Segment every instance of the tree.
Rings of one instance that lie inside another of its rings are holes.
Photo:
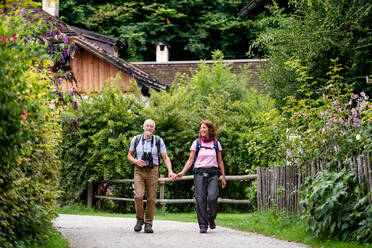
[[[344,82],[354,88],[356,92],[365,92],[371,96],[372,90],[371,84],[365,77],[372,74],[372,40],[371,19],[372,3],[367,0],[360,0],[343,1],[334,0],[325,2],[320,0],[293,0],[289,2],[294,10],[294,14],[283,14],[281,10],[274,5],[272,9],[273,13],[270,17],[263,19],[258,25],[266,27],[265,31],[261,33],[251,48],[261,47],[266,50],[269,61],[262,76],[262,80],[266,84],[268,91],[277,101],[280,106],[284,105],[286,96],[302,97],[301,93],[297,91],[302,85],[295,81],[298,72],[285,65],[288,60],[298,59],[301,65],[308,69],[308,76],[317,80],[317,84],[312,85],[314,90],[325,85],[327,80],[327,73],[332,64],[332,59],[338,58],[343,67],[340,75],[344,78]]]
[[[85,1],[75,0],[69,0],[60,2],[61,10],[61,19],[70,24],[75,25],[105,34],[120,38],[127,46],[121,56],[125,59],[133,61],[137,60],[153,61],[155,57],[155,46],[157,42],[163,40],[170,44],[171,48],[170,60],[182,60],[210,58],[212,51],[218,49],[224,53],[226,58],[244,58],[248,48],[247,44],[255,37],[255,30],[252,20],[239,19],[236,14],[247,2],[242,0],[236,1],[223,0],[213,1],[188,0],[154,1],[113,1],[109,3],[96,0]]]

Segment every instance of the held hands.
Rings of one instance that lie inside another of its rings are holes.
[[[185,173],[181,172],[177,174],[173,173],[174,172],[170,172],[168,175],[168,176],[172,181],[176,181],[181,180],[184,175],[184,174]],[[222,185],[222,189],[224,189],[225,188],[227,183],[226,180],[225,176],[222,176],[221,179]]]
[[[172,172],[173,173],[169,173],[169,177],[172,181],[176,181],[182,179],[183,175],[184,174],[180,173],[176,174]]]
[[[168,173],[168,178],[169,178],[173,181],[175,181],[175,177],[178,175],[176,174],[172,171]]]
[[[176,175],[175,180],[181,180],[184,174],[181,172],[177,174]]]

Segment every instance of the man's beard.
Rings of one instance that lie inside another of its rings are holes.
[[[143,133],[147,136],[151,136],[153,132],[151,131],[146,131]]]

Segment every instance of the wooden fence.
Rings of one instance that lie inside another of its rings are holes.
[[[257,194],[258,210],[263,210],[275,207],[280,210],[286,210],[292,213],[298,213],[299,201],[299,191],[301,184],[303,180],[303,176],[296,167],[287,166],[283,167],[275,167],[270,169],[266,168],[258,168],[257,175]]]
[[[302,183],[307,176],[314,176],[317,172],[325,169],[325,162],[319,159],[311,162],[306,165],[306,170],[302,171],[296,167],[286,166],[287,167],[262,168],[258,168],[257,175],[257,188],[258,210],[263,210],[267,208],[272,208],[274,207],[280,210],[285,210],[295,214],[299,214],[299,195]],[[356,158],[352,158],[347,160],[351,168],[354,169],[358,177],[359,182],[366,183],[368,192],[372,192],[372,177],[371,154],[364,154],[366,155],[361,155]],[[339,165],[339,169],[342,169],[342,165],[340,161]],[[371,197],[370,200],[372,202]]]
[[[280,210],[285,210],[294,214],[299,214],[299,196],[301,185],[307,176],[313,176],[319,171],[324,170],[326,162],[319,159],[311,162],[306,165],[306,170],[302,171],[296,167],[287,166],[283,167],[265,168],[258,168],[257,175],[226,176],[226,180],[253,180],[257,179],[257,192],[258,210],[264,210],[268,208],[276,208]],[[368,192],[372,192],[372,178],[371,155],[371,154],[360,155],[356,158],[352,158],[347,160],[351,168],[355,170],[360,182],[366,183]],[[134,198],[124,198],[101,195],[100,191],[94,195],[93,184],[91,181],[88,185],[87,200],[88,207],[92,207],[94,198],[99,199],[103,199],[127,201],[134,201]],[[196,201],[193,199],[164,199],[164,187],[165,183],[171,180],[167,178],[162,177],[158,179],[160,184],[159,197],[156,202],[160,204],[171,203],[191,203]],[[223,199],[219,198],[217,202],[237,204],[247,204],[250,200]],[[116,179],[103,181],[105,183],[133,183],[134,179]],[[185,176],[180,180],[191,180],[194,176]],[[338,168],[342,168],[341,162]],[[372,203],[372,196],[370,199]]]
[[[101,191],[99,189],[96,196],[94,193],[93,182],[89,182],[87,190],[87,205],[90,209],[93,205],[93,198],[102,199],[116,200],[125,201],[130,201],[134,202],[133,198],[112,197],[110,196],[100,195]],[[159,193],[159,197],[156,201],[160,204],[171,203],[191,203],[196,201],[193,199],[164,199],[164,187],[165,183],[172,181],[168,178],[164,178],[162,175],[159,179],[160,188]],[[243,180],[253,180],[257,179],[257,175],[241,175],[239,176],[226,176],[226,181]],[[249,200],[241,199],[243,200],[231,199],[225,199],[219,198],[217,202],[226,203],[241,204],[245,204],[249,203]],[[132,179],[114,179],[110,180],[106,180],[102,183],[110,184],[108,183],[132,183],[135,181]],[[181,180],[193,180],[193,175],[189,176],[184,176]]]

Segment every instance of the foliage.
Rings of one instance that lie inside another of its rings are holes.
[[[371,204],[368,204],[368,195],[365,194],[366,188],[363,184],[359,184],[355,172],[345,169],[339,172],[328,172],[326,171],[318,172],[314,178],[307,178],[306,185],[301,193],[301,205],[304,210],[303,214],[303,218],[307,221],[308,225],[307,229],[311,231],[315,237],[335,237],[344,240],[358,240],[364,243],[370,243],[372,239],[371,233],[372,229],[370,224],[372,220],[371,211]]]
[[[219,133],[217,137],[223,148],[223,154],[227,175],[249,174],[251,168],[256,166],[256,162],[246,157],[247,141],[244,134],[250,130],[246,126],[265,125],[257,120],[258,113],[270,110],[274,104],[267,97],[262,96],[252,89],[248,90],[245,86],[247,78],[237,76],[231,73],[229,65],[222,63],[222,53],[214,52],[215,64],[210,66],[201,61],[199,71],[194,73],[189,77],[183,77],[173,84],[169,92],[151,92],[151,98],[147,104],[134,96],[123,97],[120,92],[109,90],[104,92],[100,95],[89,95],[89,101],[83,101],[80,105],[80,112],[65,117],[74,118],[79,121],[79,132],[70,132],[68,126],[64,128],[62,148],[63,172],[62,188],[65,193],[64,197],[73,202],[85,199],[85,192],[86,184],[89,180],[98,181],[103,177],[107,179],[122,178],[132,178],[132,171],[133,165],[127,162],[126,157],[131,138],[135,135],[143,132],[141,127],[144,120],[148,118],[154,119],[156,123],[156,129],[155,134],[163,138],[175,172],[180,172],[189,156],[189,150],[192,143],[198,136],[198,123],[204,119],[210,119],[217,125]],[[179,199],[192,198],[192,181],[180,181],[166,184],[165,197]],[[228,183],[228,189],[221,192],[221,197],[237,199],[246,199],[245,188],[251,186],[249,181]],[[109,192],[118,195],[132,197],[133,188],[120,186],[109,186]],[[185,206],[169,205],[167,210],[174,211],[184,209]],[[160,166],[160,173],[167,176],[166,166]],[[119,207],[110,205],[111,210]],[[185,208],[191,208],[194,204],[190,204]]]
[[[247,79],[244,75],[239,77],[231,73],[229,65],[222,62],[223,56],[221,52],[216,51],[212,54],[215,61],[214,66],[208,66],[202,61],[199,66],[199,71],[195,72],[189,77],[180,78],[178,84],[174,84],[169,93],[152,94],[150,110],[154,119],[160,123],[170,123],[167,118],[179,121],[178,125],[173,128],[166,127],[169,132],[160,131],[162,136],[172,140],[169,150],[175,172],[181,171],[188,157],[191,144],[198,136],[198,125],[201,120],[208,119],[214,122],[218,129],[217,138],[223,147],[223,158],[227,175],[237,175],[248,174],[257,163],[247,158],[246,153],[247,145],[243,135],[250,130],[246,127],[257,125],[257,117],[260,113],[269,111],[273,105],[269,98],[260,95],[253,89],[246,89]],[[222,198],[241,199],[247,198],[243,189],[251,186],[249,181],[227,183],[227,189],[220,192]],[[174,198],[185,198],[181,184],[177,183],[169,189]],[[168,115],[158,114],[164,112]]]
[[[119,89],[108,87],[100,95],[94,94],[88,94],[86,99],[79,104],[79,111],[73,111],[72,106],[70,112],[66,112],[64,116],[63,134],[61,148],[61,157],[63,162],[62,173],[62,178],[60,184],[63,193],[61,197],[62,201],[67,204],[85,199],[86,187],[89,181],[101,182],[103,179],[126,178],[133,178],[133,166],[127,161],[126,156],[130,143],[131,138],[139,131],[143,121],[143,112],[144,104],[139,101],[133,96],[123,96]],[[133,188],[115,184],[117,185],[109,185],[104,190],[119,193],[124,197],[132,197]],[[79,127],[77,131],[72,130],[67,120],[74,120],[78,123]]]
[[[60,162],[56,154],[60,132],[58,123],[59,117],[59,109],[55,107],[51,100],[56,98],[56,94],[53,90],[50,72],[47,68],[55,62],[52,52],[48,52],[48,46],[52,46],[47,40],[44,34],[48,31],[46,25],[39,20],[30,21],[30,7],[22,8],[34,4],[30,1],[20,1],[17,6],[11,1],[4,1],[0,7],[0,35],[1,39],[0,48],[0,107],[1,111],[0,134],[0,151],[2,155],[0,165],[0,247],[28,247],[50,222],[54,214],[54,208],[58,192],[57,184]],[[60,97],[56,102],[62,104]],[[13,4],[11,9],[9,4]]]
[[[48,223],[48,225],[39,233],[35,236],[31,242],[27,247],[30,248],[69,248],[69,246],[67,240],[63,237],[61,233],[53,227],[52,223]]]
[[[327,74],[329,78],[325,86],[316,91],[311,90],[311,86],[317,83],[317,82],[308,77],[306,68],[303,68],[301,75],[296,79],[302,83],[300,91],[306,96],[300,100],[290,99],[290,105],[283,110],[290,116],[290,125],[286,133],[290,138],[283,142],[283,146],[291,152],[287,155],[287,159],[293,164],[302,164],[313,159],[318,158],[334,164],[338,161],[343,161],[347,159],[372,150],[372,141],[370,133],[367,131],[371,129],[372,107],[369,98],[364,91],[359,94],[351,93],[351,90],[344,84],[339,72],[343,69],[338,65],[333,65]],[[293,61],[292,66],[299,68],[298,61]],[[313,95],[322,95],[318,98],[313,100]]]
[[[290,2],[295,12],[291,14],[283,14],[282,10],[275,6],[271,8],[274,14],[256,23],[259,27],[263,27],[265,31],[259,34],[251,49],[260,47],[266,51],[266,55],[269,59],[262,76],[263,83],[267,86],[268,93],[277,100],[277,106],[285,106],[285,97],[290,96],[300,99],[304,96],[298,90],[302,85],[296,80],[297,72],[291,68],[282,66],[293,57],[297,58],[304,67],[308,68],[308,76],[317,80],[318,84],[312,85],[312,90],[326,85],[328,68],[333,64],[331,60],[338,58],[342,63],[344,69],[340,74],[343,78],[343,82],[347,85],[353,85],[355,92],[364,92],[371,96],[372,91],[371,83],[366,82],[365,77],[372,74],[372,66],[371,16],[372,6],[370,1],[364,0],[339,1],[335,0],[330,1],[314,0],[292,0]]]
[[[286,148],[282,144],[286,141],[287,137],[288,121],[277,109],[273,109],[267,112],[260,112],[256,114],[257,120],[255,124],[256,125],[244,127],[244,130],[240,138],[243,144],[245,144],[244,148],[246,152],[244,157],[248,161],[252,161],[252,168],[255,169],[259,167],[267,167],[282,166],[286,164]]]
[[[190,1],[186,0],[154,1],[113,1],[107,2],[95,0],[86,1],[78,0],[60,1],[61,19],[69,24],[79,26],[87,29],[118,38],[126,44],[121,55],[124,59],[132,61],[152,61],[155,57],[155,45],[160,41],[166,41],[171,47],[170,60],[179,60],[202,59],[209,57],[212,51],[216,49],[221,49],[227,58],[244,58],[247,51],[247,45],[255,36],[256,31],[252,20],[238,18],[237,13],[247,2],[242,0],[232,1],[226,0]]]
[[[257,192],[257,183],[253,182],[252,181],[252,186],[245,189],[246,195],[246,197],[249,201],[253,211],[256,211],[257,209],[258,204],[257,199],[258,201]]]
[[[370,242],[370,212],[371,205],[367,203],[368,197],[364,183],[357,183],[354,173],[346,171],[350,166],[350,159],[364,153],[370,153],[372,140],[369,132],[371,128],[372,106],[366,93],[362,92],[358,94],[353,93],[348,85],[344,84],[339,72],[343,70],[336,59],[327,74],[328,80],[325,85],[314,91],[312,86],[318,83],[308,76],[308,68],[301,65],[299,60],[292,58],[285,65],[298,73],[296,79],[301,85],[299,90],[303,96],[301,99],[289,98],[287,106],[283,108],[283,115],[276,119],[283,128],[277,132],[281,135],[279,139],[279,148],[274,150],[271,156],[281,156],[275,152],[284,153],[287,164],[304,168],[307,163],[316,159],[320,159],[324,162],[329,172],[321,172],[315,179],[309,178],[302,192],[302,204],[305,210],[304,217],[307,221],[309,230],[317,237],[324,238],[331,235],[334,239],[357,240],[365,243]],[[283,117],[288,115],[288,121]],[[343,172],[337,172],[343,168]]]

